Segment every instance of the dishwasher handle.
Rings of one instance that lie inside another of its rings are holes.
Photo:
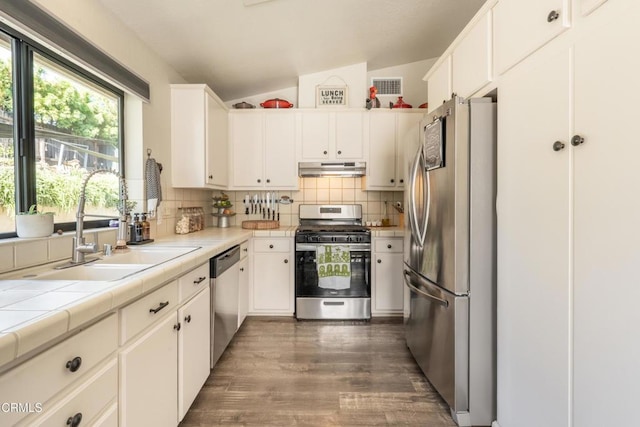
[[[227,270],[237,263],[240,259],[240,247],[241,246],[237,245],[214,257],[210,261],[210,273],[211,277],[216,278],[223,274]]]

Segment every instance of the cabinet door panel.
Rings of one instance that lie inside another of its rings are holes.
[[[575,147],[574,236],[574,426],[629,425],[628,413],[613,408],[633,407],[637,403],[636,390],[639,379],[640,342],[637,338],[637,326],[640,322],[638,277],[640,229],[640,198],[637,193],[640,183],[640,145],[636,139],[638,118],[636,101],[640,96],[640,57],[625,48],[631,40],[639,37],[636,20],[640,13],[640,4],[636,2],[612,2],[608,7],[619,7],[622,13],[588,37],[577,41],[575,48],[575,132],[586,139],[582,145]]]
[[[336,113],[335,118],[335,141],[336,145],[335,152],[335,158],[339,160],[361,160],[364,156],[364,114],[358,111],[356,112],[341,111]]]
[[[183,418],[210,374],[210,316],[211,312],[210,301],[210,291],[207,287],[191,300],[178,310],[178,320],[182,326],[179,332],[178,357],[179,364],[178,379],[179,394],[178,407],[179,420]]]
[[[159,323],[130,346],[120,353],[120,390],[119,401],[120,419],[122,427],[155,426],[175,427],[178,421],[177,410],[177,340],[175,326],[177,322],[175,312]]]
[[[229,163],[228,152],[228,113],[211,95],[207,94],[206,100],[207,120],[207,143],[205,148],[207,159],[207,169],[206,173],[207,183],[217,188],[225,188],[228,184],[228,167]]]
[[[296,136],[296,118],[295,114],[286,112],[277,112],[274,114],[266,113],[265,116],[265,185],[268,187],[297,187]]]
[[[427,83],[428,91],[428,111],[430,112],[434,110],[451,98],[452,91],[451,66],[451,56],[448,56],[438,67],[429,78]]]
[[[269,311],[292,312],[291,301],[293,298],[293,289],[291,285],[291,273],[292,263],[288,253],[254,253],[254,271],[259,273],[254,275],[253,292],[253,306],[256,311]]]
[[[367,186],[379,188],[392,188],[396,186],[396,115],[385,112],[372,112],[370,117],[369,146],[369,158],[367,166]]]
[[[375,291],[374,310],[382,312],[402,312],[403,308],[403,289],[404,285],[402,269],[403,263],[403,253],[381,253],[376,255],[375,274]],[[401,247],[402,243],[398,240],[397,247]]]
[[[487,12],[481,20],[479,20],[456,48],[452,55],[452,84],[453,92],[463,97],[468,97],[487,84],[491,81],[491,67],[492,63],[491,50],[491,21],[490,16],[491,12]]]
[[[498,323],[498,383],[498,422],[503,426],[537,427],[543,425],[566,426],[569,418],[569,385],[570,287],[569,276],[571,153],[568,136],[570,96],[570,56],[568,51],[549,53],[540,51],[506,74],[501,82],[498,121],[498,200],[497,204],[498,226],[498,319],[510,319]],[[552,146],[558,139],[565,144],[564,150],[554,151]]]
[[[263,115],[252,112],[231,114],[231,144],[233,152],[233,185],[236,187],[254,187],[263,185],[263,162],[264,158],[263,143]]]
[[[570,26],[570,15],[569,0],[542,0],[532,1],[510,0],[500,0],[494,8],[494,40],[497,72],[502,73],[564,31]],[[558,13],[557,19],[550,19],[548,15],[554,11]]]
[[[317,112],[305,111],[301,113],[302,141],[302,158],[306,160],[314,160],[318,159],[323,160],[329,158],[330,134],[331,136],[330,121],[330,112]]]

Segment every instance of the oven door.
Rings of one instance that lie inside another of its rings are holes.
[[[318,270],[316,260],[316,249],[321,245],[305,243],[296,243],[295,285],[297,298],[370,298],[371,292],[370,282],[371,258],[371,249],[370,244],[348,244],[350,255],[350,266],[351,272],[349,289],[326,289],[318,286]]]

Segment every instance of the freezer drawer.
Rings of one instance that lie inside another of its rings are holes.
[[[469,314],[469,296],[456,296],[444,291],[409,269],[404,269],[405,285],[410,289],[409,312],[406,321],[406,336],[407,344],[416,361],[427,378],[453,410],[453,412],[466,412],[469,408],[469,334],[468,330]]]

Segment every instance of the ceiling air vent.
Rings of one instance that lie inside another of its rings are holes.
[[[394,78],[377,78],[373,77],[372,80],[372,86],[375,86],[377,89],[377,94],[381,95],[402,96],[402,77]]]

